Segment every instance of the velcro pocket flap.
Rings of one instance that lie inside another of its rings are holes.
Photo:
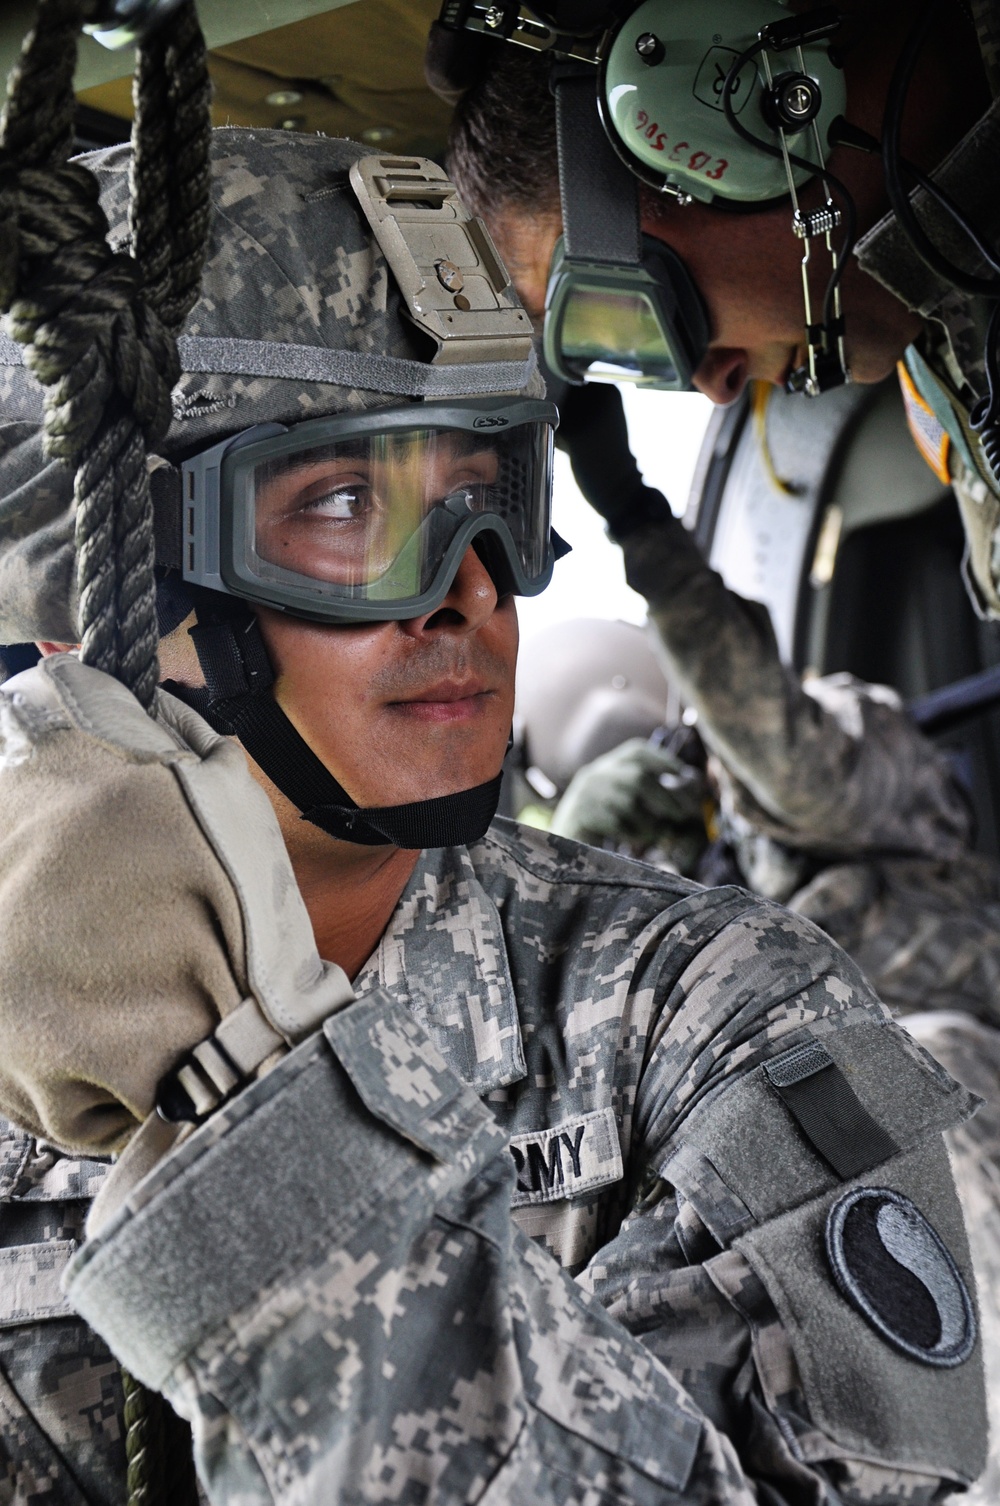
[[[817,1197],[970,1116],[980,1101],[957,1083],[896,1024],[868,1021],[821,1035],[798,1034],[793,1045],[703,1103],[684,1124],[683,1143],[662,1162],[660,1174],[683,1193],[713,1235],[725,1246],[746,1230]]]
[[[422,1026],[404,1005],[378,990],[329,1017],[322,1027],[328,1042],[369,1112],[440,1163],[453,1165],[468,1158],[473,1140],[479,1155],[482,1151],[482,1136],[494,1139],[498,1149],[505,1141],[489,1110],[449,1066]]]
[[[895,1260],[877,1249],[862,1253],[860,1302],[850,1300],[836,1280],[827,1249],[833,1212],[846,1195],[842,1186],[739,1236],[734,1245],[766,1288],[794,1353],[814,1428],[808,1453],[816,1459],[842,1453],[927,1475],[969,1482],[984,1469],[987,1432],[981,1351],[978,1337],[958,1363],[942,1365],[899,1346],[920,1319],[919,1307],[935,1300],[940,1312],[944,1307],[932,1267],[896,1248]],[[945,1145],[931,1141],[855,1181],[855,1188],[885,1189],[920,1219],[927,1221],[953,1261],[959,1290],[975,1292],[964,1222]],[[731,1299],[741,1307],[741,1293],[731,1292]],[[762,1350],[757,1359],[766,1369],[767,1355]]]

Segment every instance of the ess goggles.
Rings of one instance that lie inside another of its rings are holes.
[[[708,348],[709,324],[701,297],[683,262],[672,250],[652,237],[642,236],[640,263],[632,265],[586,261],[567,256],[562,236],[556,243],[549,274],[543,340],[545,362],[554,374],[573,385],[589,380],[628,381],[644,387],[676,391],[690,390],[693,374]]]
[[[333,623],[403,619],[433,611],[445,599],[467,548],[474,546],[501,594],[535,595],[549,583],[554,560],[551,526],[552,448],[558,410],[541,400],[477,400],[421,403],[288,425],[260,425],[191,458],[182,464],[182,576],[187,582],[279,608],[298,616]]]

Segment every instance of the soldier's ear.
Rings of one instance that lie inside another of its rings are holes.
[[[71,644],[42,641],[36,641],[36,646],[43,658],[51,656],[55,654],[69,652],[73,651],[79,648],[79,644]]]

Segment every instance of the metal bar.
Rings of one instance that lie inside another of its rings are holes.
[[[239,0],[198,0],[198,11],[209,48],[218,47],[341,8],[359,0]],[[134,52],[130,49],[111,52],[89,37],[82,37],[75,86],[80,91],[129,75],[134,70]],[[38,0],[2,0],[0,7],[0,78],[6,78],[20,54],[22,41],[34,21]]]

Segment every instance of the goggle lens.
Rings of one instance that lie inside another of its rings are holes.
[[[671,249],[650,236],[642,236],[641,263],[592,263],[567,256],[563,237],[557,239],[552,255],[546,301],[543,343],[546,366],[561,380],[574,384],[587,380],[629,381],[658,390],[690,391],[693,374],[708,347],[709,327],[703,300],[682,260]]]
[[[592,380],[626,380],[669,388],[681,388],[683,384],[669,344],[651,299],[640,291],[622,292],[578,282],[572,287],[563,309],[560,344],[564,361]]]
[[[546,422],[523,422],[499,429],[392,428],[310,443],[300,429],[235,451],[224,468],[236,589],[249,586],[253,594],[336,617],[337,610],[369,602],[391,607],[420,603],[452,575],[460,554],[484,531],[498,536],[486,551],[489,559],[506,559],[498,588],[526,592],[542,588],[551,567],[550,512],[552,425]]]

